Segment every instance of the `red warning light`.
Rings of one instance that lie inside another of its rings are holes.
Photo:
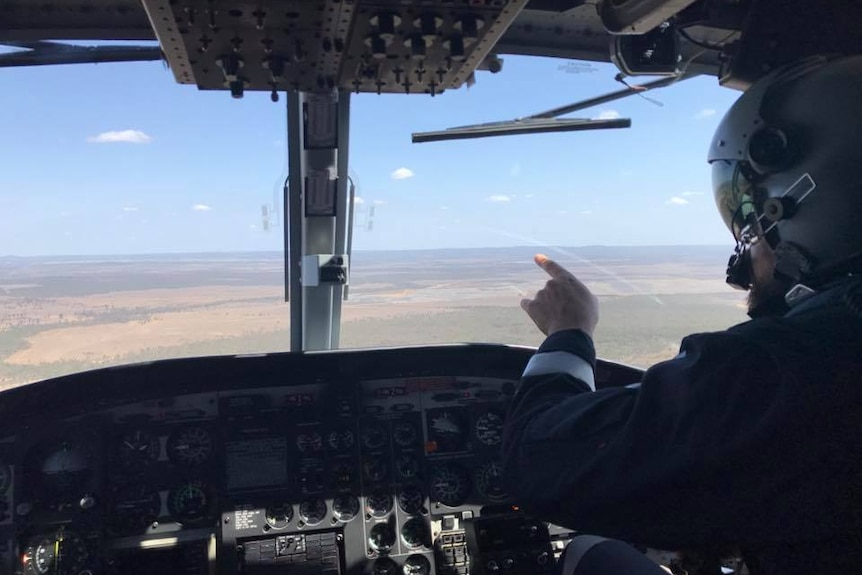
[[[426,453],[434,453],[438,451],[438,445],[436,441],[428,441],[425,445],[425,449]]]

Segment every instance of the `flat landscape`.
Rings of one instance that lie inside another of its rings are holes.
[[[284,301],[284,273],[281,253],[0,258],[0,389],[59,375],[109,365],[173,357],[289,350],[289,307]],[[520,298],[532,296],[548,277],[531,261],[536,247],[482,249],[362,252],[354,253],[349,298],[343,307],[342,348],[434,343],[483,342],[538,345],[543,338],[518,305]],[[727,247],[593,247],[540,249],[576,273],[601,299],[601,320],[595,337],[598,356],[643,367],[675,355],[681,338],[689,333],[721,329],[745,320],[744,297],[723,282]]]

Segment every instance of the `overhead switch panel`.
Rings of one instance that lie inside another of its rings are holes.
[[[228,90],[236,98],[250,90],[276,92],[286,90],[313,92],[337,88],[354,92],[435,94],[464,85],[529,0],[373,0],[289,0],[262,2],[211,0],[143,0],[147,14],[177,81],[207,90]]]

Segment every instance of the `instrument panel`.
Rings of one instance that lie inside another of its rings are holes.
[[[154,573],[202,574],[307,573],[406,575],[489,573],[548,573],[569,532],[524,515],[501,484],[499,454],[505,413],[531,350],[498,346],[445,346],[430,348],[176,360],[78,374],[5,392],[0,398],[7,433],[0,443],[0,555],[3,571],[31,575],[78,575]]]

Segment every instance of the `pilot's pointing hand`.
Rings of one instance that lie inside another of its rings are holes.
[[[597,299],[582,282],[560,265],[542,254],[537,254],[534,259],[536,263],[552,277],[533,299],[521,299],[521,306],[544,334],[549,335],[555,332],[570,329],[580,329],[592,336],[599,319]]]

